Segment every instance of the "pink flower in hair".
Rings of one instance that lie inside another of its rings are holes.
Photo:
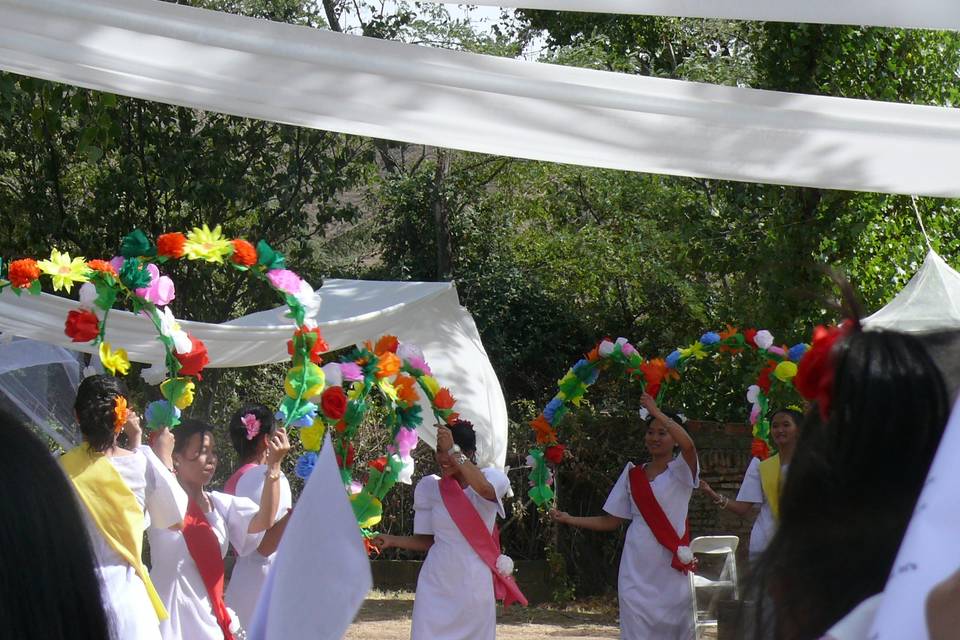
[[[246,428],[247,440],[251,440],[259,434],[261,426],[260,420],[252,413],[248,413],[241,418],[241,422],[244,426]]]

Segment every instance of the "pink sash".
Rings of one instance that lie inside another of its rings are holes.
[[[244,474],[252,468],[257,466],[259,466],[253,463],[247,463],[236,470],[226,482],[224,486],[224,493],[232,495],[236,495],[236,488],[239,481]]]
[[[682,536],[678,535],[666,515],[653,492],[650,482],[643,468],[636,466],[630,470],[629,477],[632,496],[641,514],[657,541],[672,554],[671,567],[685,574],[692,570],[692,565],[684,565],[677,556],[678,546],[689,546],[689,524],[685,522],[685,530]]]
[[[439,480],[439,491],[445,507],[461,533],[480,558],[490,569],[493,575],[495,599],[502,600],[505,608],[516,602],[526,607],[528,602],[512,576],[503,577],[496,569],[497,560],[501,553],[500,545],[487,529],[479,513],[466,496],[459,484],[453,477],[448,476]]]

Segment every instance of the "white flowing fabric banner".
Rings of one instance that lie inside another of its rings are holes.
[[[635,76],[436,49],[260,20],[150,0],[0,0],[0,69],[149,100],[339,132],[521,158],[643,172],[824,188],[951,197],[960,195],[954,160],[960,142],[960,110],[775,92]]]
[[[954,30],[960,29],[960,3],[941,0],[843,0],[691,0],[471,0],[470,5],[580,12],[624,14],[806,23]],[[446,4],[463,4],[450,0],[434,0]]]
[[[321,304],[316,319],[332,351],[390,334],[421,348],[439,383],[449,388],[457,401],[457,410],[476,426],[479,465],[505,466],[508,422],[506,404],[499,381],[485,351],[472,316],[460,303],[455,286],[451,283],[361,281],[329,279],[316,292]],[[206,343],[211,361],[208,367],[238,367],[288,361],[287,345],[294,327],[284,307],[249,315],[220,325],[181,320],[182,328]],[[63,333],[67,311],[79,307],[79,302],[48,294],[16,296],[7,289],[0,293],[0,331],[92,354],[95,349],[88,344],[75,344]],[[165,354],[149,319],[115,309],[107,317],[107,339],[114,348],[123,347],[134,362],[162,363]],[[417,432],[432,448],[436,445],[429,404],[423,403],[424,424]]]

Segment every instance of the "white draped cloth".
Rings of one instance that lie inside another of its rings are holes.
[[[0,69],[31,76],[144,99],[332,131],[520,158],[664,174],[837,189],[952,197],[960,196],[953,159],[960,140],[960,110],[775,92],[636,76],[431,48],[278,23],[150,0],[0,0]],[[901,5],[905,12],[913,12],[915,3]],[[923,7],[932,8],[936,0],[924,0]]]

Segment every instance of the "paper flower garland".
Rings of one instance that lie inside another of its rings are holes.
[[[767,395],[774,382],[791,383],[797,373],[797,363],[808,347],[803,343],[790,348],[775,346],[773,336],[769,331],[749,329],[742,332],[729,325],[724,331],[704,333],[697,341],[675,350],[665,358],[644,359],[627,339],[604,340],[570,368],[563,378],[558,381],[558,392],[530,424],[537,441],[526,459],[531,471],[529,496],[540,507],[553,499],[552,474],[546,463],[560,464],[567,448],[559,442],[557,429],[564,415],[573,407],[578,407],[588,389],[604,371],[611,371],[641,385],[642,389],[660,400],[666,387],[680,380],[682,370],[688,361],[705,359],[721,353],[738,354],[748,349],[755,350],[765,364],[756,382],[747,393],[751,406],[750,421],[753,427],[754,443],[751,450],[760,458],[767,457],[770,449],[770,425],[767,417],[768,403]]]

